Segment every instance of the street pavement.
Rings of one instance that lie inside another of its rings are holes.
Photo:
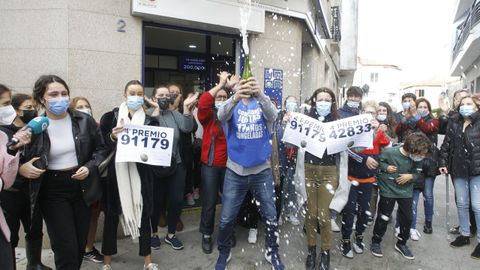
[[[363,254],[359,255],[355,254],[353,259],[343,258],[339,250],[340,244],[340,233],[334,233],[333,248],[331,252],[331,269],[384,269],[427,270],[450,269],[461,270],[480,269],[480,260],[471,259],[470,254],[478,242],[472,236],[470,246],[454,249],[449,246],[449,241],[453,240],[455,236],[448,235],[446,229],[446,182],[444,176],[438,176],[435,183],[435,210],[433,226],[434,232],[430,235],[423,234],[424,215],[422,199],[419,204],[417,229],[422,233],[422,238],[418,241],[409,240],[408,244],[415,256],[415,260],[411,261],[404,259],[394,248],[395,239],[391,223],[382,243],[384,258],[376,258],[368,250]],[[185,225],[185,230],[177,235],[185,244],[185,249],[177,252],[163,242],[160,249],[151,251],[154,262],[159,264],[160,269],[191,269],[196,270],[213,269],[219,252],[215,249],[211,255],[204,255],[201,249],[201,235],[198,231],[198,224],[200,213],[200,208],[191,208],[185,210],[182,215]],[[232,258],[227,269],[234,270],[250,270],[271,269],[270,265],[264,260],[264,238],[263,227],[259,228],[259,235],[257,244],[253,245],[247,242],[248,230],[237,225],[236,231],[237,239],[237,245],[232,251]],[[304,269],[304,263],[306,255],[306,238],[302,230],[302,226],[293,226],[286,222],[280,228],[280,252],[287,269]],[[143,258],[138,256],[138,244],[127,238],[118,240],[118,254],[113,259],[113,269],[120,270],[142,269],[143,263]],[[453,188],[450,182],[450,224],[457,224],[457,217],[453,194]],[[24,249],[18,248],[17,269],[25,269],[26,261],[24,257]],[[50,266],[54,266],[52,250],[43,250],[43,261]],[[94,270],[101,269],[102,265],[84,261],[81,270]],[[369,226],[366,233],[365,242],[369,247],[373,226]],[[164,236],[166,231],[162,228],[159,235]],[[96,247],[100,249],[102,243],[97,243]],[[214,240],[218,239],[215,231]],[[219,205],[217,215],[220,209]]]

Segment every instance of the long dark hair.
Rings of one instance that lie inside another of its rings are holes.
[[[309,116],[314,118],[318,118],[319,116],[316,110],[316,103],[317,95],[322,92],[325,93],[329,94],[332,100],[332,103],[330,115],[333,119],[334,120],[336,120],[340,118],[337,110],[337,103],[336,99],[335,94],[331,89],[324,87],[322,87],[318,89],[314,91],[314,92],[308,101],[311,104],[311,108],[309,113],[308,114]]]
[[[12,93],[11,89],[10,89],[6,86],[2,84],[0,84],[0,96],[7,92],[10,94],[11,97]]]
[[[387,126],[387,135],[393,138],[397,137],[397,136],[394,130],[397,124],[395,119],[393,111],[390,105],[386,102],[379,102],[378,106],[385,107],[387,110],[387,117],[385,121],[385,122]]]

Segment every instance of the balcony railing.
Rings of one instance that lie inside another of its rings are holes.
[[[453,61],[457,57],[462,47],[470,34],[470,32],[480,21],[480,1],[475,1],[471,8],[470,9],[466,19],[458,28],[458,35],[455,44],[453,48]]]

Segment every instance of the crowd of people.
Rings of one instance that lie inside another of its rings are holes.
[[[287,221],[296,227],[302,223],[304,210],[304,231],[306,238],[305,269],[329,269],[333,232],[341,232],[341,254],[349,259],[368,250],[376,257],[383,257],[381,242],[390,221],[394,222],[397,241],[393,248],[405,258],[413,261],[414,255],[407,245],[409,239],[417,241],[422,237],[417,227],[417,206],[422,193],[424,204],[423,234],[433,234],[434,192],[435,179],[439,174],[450,175],[454,186],[459,225],[450,231],[460,235],[449,245],[454,248],[469,245],[471,236],[476,234],[478,243],[470,256],[480,260],[480,98],[465,90],[455,91],[451,108],[442,99],[440,112],[435,114],[429,101],[409,93],[402,95],[402,111],[395,113],[387,102],[365,101],[362,88],[352,86],[347,90],[344,105],[330,88],[319,88],[301,105],[295,96],[287,96],[281,106],[263,92],[255,78],[244,79],[221,71],[217,85],[201,94],[183,89],[179,84],[172,83],[155,87],[151,96],[147,96],[141,81],[131,80],[117,93],[123,100],[121,104],[102,115],[99,122],[94,120],[92,106],[85,97],[72,97],[67,83],[56,75],[44,75],[37,79],[30,95],[16,93],[0,83],[0,211],[0,258],[2,269],[15,269],[15,249],[18,245],[20,224],[24,227],[27,269],[52,269],[41,262],[44,221],[54,255],[56,269],[79,269],[84,259],[101,264],[103,270],[114,269],[112,258],[117,252],[117,228],[121,223],[126,235],[139,239],[139,256],[144,258],[143,269],[156,270],[159,266],[152,257],[151,249],[160,249],[161,239],[174,250],[183,250],[183,240],[176,233],[183,230],[181,215],[184,204],[193,205],[199,200],[201,208],[199,231],[201,235],[201,250],[206,254],[212,254],[216,241],[218,252],[215,270],[226,269],[232,256],[231,249],[236,245],[235,226],[239,224],[249,228],[248,243],[256,243],[260,220],[265,225],[265,258],[275,270],[286,269],[280,257],[278,227]],[[341,153],[316,155],[303,148],[281,141],[294,112],[304,114],[321,122],[330,122],[362,114],[372,115],[373,148],[353,148]],[[126,124],[173,128],[171,166],[165,167],[136,162],[116,162],[117,141]],[[105,216],[101,252],[94,247],[99,216],[102,210]],[[36,132],[27,126],[38,116],[48,118],[48,128],[43,132]],[[300,205],[297,197],[298,177],[304,177],[306,201]],[[343,182],[347,184],[347,195],[339,207],[336,194]],[[220,200],[222,204],[218,229],[218,239],[214,240],[216,207]],[[373,225],[373,236],[368,242],[363,238],[368,225]],[[167,227],[167,235],[158,235],[158,227]],[[438,134],[446,135],[441,145],[437,145]]]

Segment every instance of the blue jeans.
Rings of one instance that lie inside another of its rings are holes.
[[[365,230],[367,226],[367,221],[368,216],[365,211],[369,211],[369,205],[371,197],[373,183],[361,183],[357,186],[351,184],[348,201],[343,210],[342,225],[341,231],[343,239],[349,239],[352,233],[352,229],[355,215],[357,215],[356,228],[356,235],[362,235]]]
[[[434,201],[434,197],[433,190],[435,177],[426,177],[425,182],[424,189],[414,189],[413,194],[412,211],[413,211],[411,228],[416,230],[417,213],[417,209],[420,193],[423,193],[424,203],[425,221],[431,223],[433,218]]]
[[[257,174],[245,176],[241,176],[227,168],[224,181],[221,216],[219,225],[218,248],[220,254],[229,254],[231,247],[231,239],[237,216],[240,208],[248,190],[250,190],[258,204],[261,215],[265,222],[265,245],[268,251],[278,252],[277,235],[278,235],[277,214],[275,206],[275,199],[274,184],[271,169],[267,169]]]
[[[222,190],[223,183],[226,169],[225,167],[216,167],[202,164],[201,171],[201,194],[202,208],[200,224],[199,230],[202,234],[209,235],[213,234],[214,228],[214,223],[216,207],[218,192]]]
[[[470,236],[470,217],[469,212],[470,200],[475,217],[477,229],[477,238],[480,242],[480,176],[472,176],[468,178],[457,177],[459,178],[454,178],[454,184],[457,202],[457,208],[459,217],[460,227],[460,231],[461,235],[466,236]]]

